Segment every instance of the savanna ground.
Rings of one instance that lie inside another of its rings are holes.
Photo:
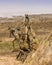
[[[13,51],[12,40],[13,40],[13,37],[12,38],[9,38],[9,30],[8,30],[8,26],[10,26],[15,29],[16,27],[18,27],[18,26],[22,26],[23,24],[22,24],[23,18],[20,18],[17,20],[17,18],[16,18],[16,22],[15,19],[14,20],[15,22],[12,22],[13,21],[13,19],[9,19],[11,22],[5,22],[3,23],[4,22],[0,23],[0,65],[22,65],[22,62],[16,59],[16,56],[17,56],[18,52],[12,52]],[[38,38],[39,44],[40,42],[47,38],[51,31],[52,32],[52,19],[50,18],[50,15],[46,15],[41,17],[40,16],[30,16],[31,25],[34,30],[36,34],[36,38]],[[15,42],[15,46],[17,50],[19,47],[18,47],[18,42]],[[52,36],[50,40],[51,40],[52,43]],[[45,16],[46,16],[46,17]],[[7,19],[8,20],[8,19]],[[20,22],[19,22],[20,21]],[[17,51],[18,51],[18,50]]]

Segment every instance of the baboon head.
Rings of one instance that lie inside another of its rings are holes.
[[[26,26],[29,22],[29,18],[28,14],[25,14],[25,24]]]

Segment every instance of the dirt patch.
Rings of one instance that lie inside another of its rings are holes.
[[[16,60],[16,57],[6,56],[0,56],[0,65],[22,65],[22,62]]]
[[[13,38],[8,38],[4,37],[1,39],[4,43],[4,41],[7,42],[11,42],[15,39]]]

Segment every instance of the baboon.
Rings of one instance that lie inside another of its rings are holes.
[[[30,50],[30,42],[29,33],[28,35],[30,27],[29,24],[29,17],[26,13],[25,18],[25,26],[26,30],[25,28],[26,32],[26,40],[29,48]]]
[[[13,44],[13,49],[15,49],[14,42],[16,40],[17,40],[15,33],[15,29],[14,31],[10,26],[8,29],[10,32],[9,38],[10,37],[14,36],[12,37],[14,37]]]
[[[29,48],[31,51],[31,44],[34,42],[35,38],[35,33],[30,25],[29,16],[27,15],[25,15],[25,26],[26,36],[26,40]]]
[[[13,35],[14,39],[12,42],[13,44],[13,49],[15,49],[15,41],[17,41],[19,45],[20,48],[20,42],[21,38],[24,42],[25,39],[25,36],[21,31],[20,27],[17,27],[17,35],[15,34],[15,30],[10,27],[8,27],[8,29],[10,32],[9,38],[10,37],[12,37]],[[18,36],[18,37],[17,38],[17,36]]]

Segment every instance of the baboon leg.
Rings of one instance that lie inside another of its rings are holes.
[[[24,56],[24,51],[22,50],[18,50],[20,51],[18,55],[17,56],[17,60],[20,56],[20,59],[23,54]]]
[[[21,53],[19,52],[18,56],[17,54],[17,60],[18,58],[19,57]]]

